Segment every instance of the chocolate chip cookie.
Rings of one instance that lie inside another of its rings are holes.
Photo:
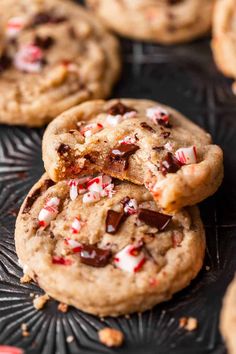
[[[31,0],[2,0],[0,4],[1,17],[0,28],[0,123],[15,124],[33,126],[41,126],[53,119],[60,113],[74,105],[92,98],[103,98],[108,95],[119,73],[120,65],[118,44],[114,37],[108,33],[97,19],[82,7],[68,0]]]
[[[183,42],[192,40],[207,33],[211,27],[212,13],[214,0],[124,0],[86,0],[88,7],[101,18],[105,25],[120,34],[134,39],[157,42],[165,44],[170,44]],[[115,16],[111,16],[114,12]]]
[[[43,139],[43,158],[46,170],[52,180],[56,181],[94,172],[102,172],[123,180],[128,180],[135,184],[145,185],[163,210],[168,211],[177,210],[186,205],[194,205],[214,193],[221,183],[223,174],[222,151],[218,146],[212,145],[210,135],[171,108],[152,101],[145,100],[123,99],[106,101],[98,100],[85,103],[65,112],[49,124]]]
[[[17,219],[15,237],[17,254],[25,273],[35,280],[43,290],[55,299],[90,313],[103,316],[110,315],[115,316],[148,309],[160,302],[170,299],[174,293],[187,286],[197,274],[203,263],[205,244],[204,230],[196,207],[184,209],[174,215],[161,213],[148,190],[143,186],[118,181],[107,175],[88,175],[81,178],[55,183],[45,174],[32,189],[24,201]]]
[[[226,294],[224,298],[222,311],[221,314],[220,324],[221,332],[225,340],[229,353],[230,354],[236,354],[236,299],[236,276],[234,279],[227,290]]]

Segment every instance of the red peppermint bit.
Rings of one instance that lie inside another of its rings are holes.
[[[24,354],[24,351],[20,348],[15,347],[11,346],[8,346],[0,345],[0,354]]]
[[[150,278],[149,281],[150,286],[156,286],[158,283],[157,279],[153,278]]]
[[[144,257],[134,269],[134,272],[138,272],[142,267],[146,261],[146,257],[145,259]]]
[[[52,263],[54,264],[63,265],[67,266],[72,264],[72,260],[71,259],[67,259],[63,257],[55,256],[53,256],[52,259]]]
[[[38,225],[41,227],[45,227],[46,225],[45,221],[42,220],[38,222]]]

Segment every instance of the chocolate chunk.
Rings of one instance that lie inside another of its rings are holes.
[[[108,109],[107,113],[111,115],[123,115],[128,112],[134,111],[136,112],[135,108],[129,107],[120,102],[118,102],[112,106]]]
[[[69,145],[63,143],[58,147],[57,152],[61,155],[63,155],[69,152],[71,149]]]
[[[117,212],[113,210],[108,210],[106,220],[106,232],[111,234],[115,234],[117,232],[125,218],[125,215],[123,211],[121,212]]]
[[[49,13],[45,12],[38,12],[34,17],[31,23],[31,27],[36,27],[42,24],[51,23],[59,23],[64,22],[68,19],[64,16],[59,16],[53,15]]]
[[[182,2],[184,0],[167,0],[168,4],[171,5],[175,5]]]
[[[159,170],[163,173],[161,174],[165,175],[168,173],[174,173],[178,171],[181,167],[182,165],[179,160],[177,160],[173,154],[169,152],[168,151],[166,155],[160,163],[160,167]]]
[[[141,127],[153,133],[156,133],[156,131],[149,125],[145,122],[141,122],[140,125]]]
[[[26,201],[25,206],[22,213],[24,214],[29,212],[31,209],[34,203],[42,193],[46,191],[49,188],[55,184],[52,180],[48,179],[47,179],[41,187],[35,190],[33,194],[29,196],[28,197]]]
[[[121,173],[126,170],[127,170],[128,166],[128,160],[126,159],[115,158],[111,156],[110,156],[106,159],[105,166],[105,170],[109,171],[110,170],[117,173]]]
[[[129,144],[121,143],[111,151],[111,155],[114,157],[125,158],[127,158],[136,152],[139,148],[137,145],[133,144]]]
[[[159,231],[163,231],[169,223],[172,218],[172,216],[163,214],[149,209],[140,208],[138,212],[138,218],[149,226],[157,228]]]
[[[111,256],[111,250],[101,249],[93,245],[83,245],[81,250],[80,253],[80,258],[81,262],[87,265],[95,267],[104,267],[109,263]]]
[[[162,131],[161,136],[163,136],[164,139],[165,137],[165,139],[169,137],[170,136],[170,132],[163,132]]]
[[[36,35],[34,40],[34,44],[39,47],[46,50],[47,49],[48,49],[52,46],[53,46],[55,42],[54,38],[50,37],[52,36],[42,37],[38,35]]]
[[[9,68],[10,68],[11,64],[12,64],[12,60],[7,54],[3,52],[1,56],[0,57],[0,73],[1,73]]]
[[[164,150],[164,146],[155,146],[157,147],[153,147],[153,151],[154,150],[158,152],[163,151]]]
[[[169,122],[164,120],[165,119],[158,119],[158,121],[157,121],[160,126],[167,128],[170,128],[168,129],[172,128],[172,126]]]

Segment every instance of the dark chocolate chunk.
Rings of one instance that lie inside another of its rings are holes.
[[[0,57],[0,73],[1,73],[9,68],[10,68],[11,64],[12,64],[12,60],[7,54],[3,52],[1,56]]]
[[[165,149],[164,146],[155,146],[157,147],[153,147],[153,151],[154,150],[158,152],[163,151]]]
[[[45,12],[38,12],[34,17],[31,23],[32,28],[33,27],[36,27],[42,24],[51,23],[59,23],[64,22],[68,19],[64,16],[59,16],[53,15],[49,13]]]
[[[169,223],[172,218],[172,216],[163,214],[149,209],[140,208],[138,212],[138,218],[149,226],[157,228],[160,231],[164,230]]]
[[[136,152],[139,148],[137,145],[133,144],[129,144],[121,143],[111,151],[111,155],[114,157],[124,158],[128,158],[128,157]]]
[[[166,155],[160,163],[160,166],[159,170],[161,171],[163,175],[166,175],[168,173],[175,173],[180,169],[182,165],[179,160],[177,160],[173,154],[169,152],[168,151]]]
[[[158,119],[157,121],[159,125],[167,128],[172,128],[172,126],[169,122],[164,120],[165,119]]]
[[[149,125],[145,122],[141,122],[140,125],[141,127],[153,133],[156,133],[156,131]]]
[[[69,145],[63,143],[58,147],[57,152],[61,155],[63,155],[69,152],[71,149]]]
[[[87,265],[95,267],[104,267],[109,263],[111,256],[111,250],[101,249],[93,245],[83,245],[81,250],[80,253],[80,258],[81,262]]]
[[[125,215],[123,211],[121,212],[117,212],[113,210],[108,210],[106,220],[106,232],[111,234],[115,234],[117,232],[125,218],[124,217]]]
[[[169,132],[162,132],[161,135],[161,137],[162,135],[164,139],[165,137],[165,139],[169,137],[171,133]]]
[[[39,47],[46,50],[53,46],[55,42],[54,38],[53,38],[50,36],[42,37],[38,35],[36,35],[34,40],[34,44]]]
[[[135,108],[129,107],[120,102],[118,102],[112,106],[108,109],[107,113],[111,115],[123,115],[128,112],[134,111],[136,112]]]
[[[47,179],[41,187],[35,190],[33,194],[29,196],[28,197],[26,201],[25,206],[22,213],[24,214],[29,212],[31,209],[34,203],[39,197],[39,196],[49,188],[55,184],[52,180],[48,179]]]

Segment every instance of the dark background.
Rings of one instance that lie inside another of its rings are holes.
[[[206,228],[207,246],[205,265],[199,275],[188,288],[174,296],[173,300],[157,306],[151,311],[133,315],[129,318],[122,317],[117,319],[107,318],[103,321],[72,308],[65,314],[58,312],[56,301],[50,301],[43,311],[35,311],[30,293],[42,294],[41,290],[34,284],[23,285],[19,282],[22,272],[17,262],[14,245],[14,224],[17,211],[27,192],[43,172],[41,157],[41,139],[43,130],[1,126],[0,131],[0,343],[14,345],[25,348],[27,354],[106,353],[139,354],[224,354],[225,350],[218,329],[218,322],[222,299],[226,288],[236,269],[236,99],[231,91],[231,81],[219,74],[213,62],[209,44],[209,37],[190,44],[166,47],[122,40],[122,48],[124,65],[121,79],[113,93],[114,97],[148,98],[160,101],[179,110],[211,133],[215,142],[223,148],[225,156],[225,178],[222,186],[216,195],[201,204],[201,214]],[[120,329],[125,333],[125,346],[115,350],[107,348],[100,344],[97,337],[97,330],[107,325]],[[192,316],[198,318],[199,328],[191,333],[179,328],[179,319],[183,316]],[[28,324],[30,336],[23,339],[20,326],[23,322]],[[75,340],[68,345],[65,338],[72,334]],[[206,271],[205,266],[209,266],[210,270]]]

